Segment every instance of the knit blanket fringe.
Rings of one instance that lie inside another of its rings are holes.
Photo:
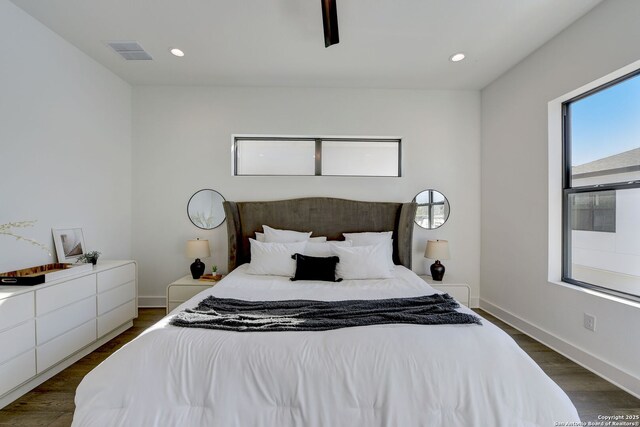
[[[226,330],[242,332],[263,331],[321,331],[349,327],[389,324],[445,325],[452,324],[481,324],[480,318],[470,314],[457,312],[459,305],[449,294],[435,294],[419,297],[366,300],[321,301],[313,300],[249,301],[209,296],[192,309],[187,309],[175,315],[169,323],[175,326]]]

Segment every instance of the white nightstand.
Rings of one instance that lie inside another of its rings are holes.
[[[446,276],[443,281],[434,281],[430,275],[418,275],[432,287],[436,289],[447,293],[458,301],[462,304],[468,307],[470,299],[470,287],[466,284],[461,283],[457,282],[448,282]]]
[[[167,314],[179,305],[186,301],[200,292],[213,286],[219,282],[201,281],[198,279],[193,279],[191,275],[187,275],[167,285]]]

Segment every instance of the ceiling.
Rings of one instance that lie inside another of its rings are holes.
[[[337,0],[340,44],[324,48],[320,0],[11,0],[18,6],[125,80],[135,85],[295,86],[450,89],[481,89],[598,4],[601,0]],[[125,61],[107,46],[106,41],[136,40],[153,56],[153,61]],[[463,51],[468,58],[458,63],[449,62],[449,56]],[[179,47],[187,54],[182,58],[172,57],[169,47]]]

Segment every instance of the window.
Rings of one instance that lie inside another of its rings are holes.
[[[306,140],[250,139],[236,140],[235,149],[235,175],[315,175],[315,140]]]
[[[251,175],[264,176],[268,175],[325,176],[362,176],[401,177],[400,165],[401,153],[399,138],[376,138],[298,137],[234,136],[233,146],[234,156],[234,176]]]
[[[563,134],[564,156],[563,194],[563,281],[600,290],[611,294],[640,300],[640,71],[615,80],[563,103]]]
[[[572,216],[571,221],[572,230],[608,232],[615,233],[615,219],[616,195],[615,191],[604,191],[593,193],[575,193],[569,195],[570,211]]]

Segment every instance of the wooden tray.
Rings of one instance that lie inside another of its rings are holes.
[[[78,264],[54,263],[4,273],[0,273],[0,285],[23,286],[31,286],[59,279],[68,276],[90,271],[92,270],[92,264]]]
[[[219,274],[215,275],[209,274],[203,274],[199,279],[200,281],[215,282],[216,282],[222,279],[223,275]]]

